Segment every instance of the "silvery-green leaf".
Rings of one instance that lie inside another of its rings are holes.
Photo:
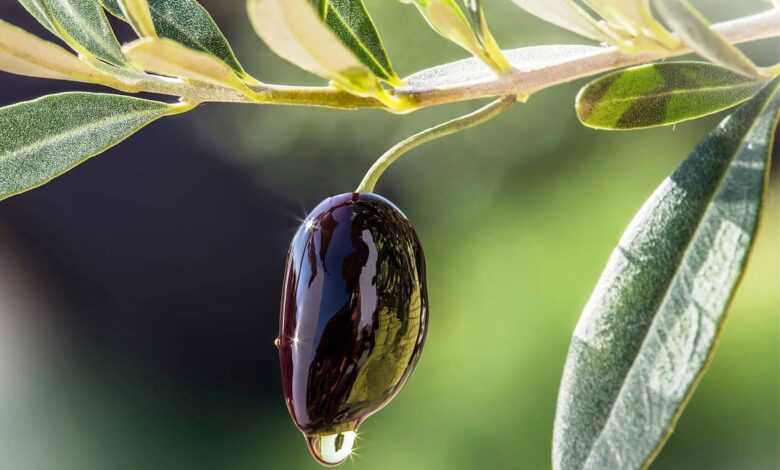
[[[395,72],[376,28],[364,5],[362,0],[328,0],[327,5],[327,10],[324,17],[325,23],[357,58],[377,76],[393,84],[398,84],[399,80]]]
[[[573,335],[559,393],[553,443],[553,468],[558,469],[639,469],[647,466],[663,445],[714,352],[732,298],[743,273],[755,237],[767,178],[773,140],[780,113],[780,78],[776,78],[713,130],[660,186],[635,217],[623,235],[582,314]]]
[[[633,129],[673,124],[711,114],[734,106],[748,99],[766,83],[764,79],[746,76],[713,64],[702,62],[663,62],[635,67],[608,74],[583,87],[576,99],[576,109],[580,121],[587,126],[603,129]]]
[[[49,21],[58,32],[60,37],[72,48],[82,54],[93,57],[116,66],[122,67],[127,66],[127,62],[121,51],[121,48],[99,3],[95,0],[40,0]]]
[[[755,76],[759,75],[759,71],[750,59],[735,46],[728,42],[722,34],[711,28],[707,20],[686,0],[654,0],[655,6],[663,19],[685,44],[705,58],[742,74]]]
[[[48,14],[43,5],[43,0],[19,0],[19,3],[42,25],[47,28],[50,32],[59,37],[59,33],[49,19]]]
[[[147,0],[157,35],[162,38],[170,39],[190,48],[212,54],[227,64],[243,78],[249,78],[240,64],[227,40],[206,10],[195,0]],[[117,0],[100,0],[104,7],[115,16],[127,21],[119,5]]]
[[[452,87],[464,87],[477,84],[496,79],[495,72],[481,61],[475,58],[470,58],[426,69],[408,76],[404,80],[405,86],[398,92],[405,93]],[[512,67],[521,72],[536,71],[578,58],[582,58],[595,54],[601,53],[603,49],[593,46],[571,45],[549,45],[545,46],[534,46],[504,51],[504,55]]]
[[[77,92],[52,95],[35,100],[0,108],[0,200],[42,185],[79,164],[117,144],[149,123],[161,117],[188,109],[187,105],[179,104],[175,105],[118,95],[86,93]]]

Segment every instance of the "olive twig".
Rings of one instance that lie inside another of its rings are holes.
[[[403,88],[393,91],[408,101],[409,107],[401,111],[392,110],[373,97],[357,96],[333,86],[291,86],[266,83],[249,87],[256,93],[252,98],[232,89],[206,83],[177,79],[162,79],[145,74],[133,84],[133,90],[175,96],[183,96],[198,102],[223,102],[263,104],[316,106],[340,109],[378,108],[394,112],[406,113],[432,106],[512,94],[517,96],[530,95],[541,90],[582,78],[634,65],[657,61],[690,53],[691,49],[684,45],[667,51],[659,50],[633,54],[628,54],[612,47],[581,57],[576,57],[551,66],[533,70],[513,70],[478,83],[467,83],[444,87],[420,88]],[[730,43],[735,44],[780,36],[780,30],[777,26],[780,15],[780,9],[775,9],[713,25],[713,29],[723,35]],[[120,85],[108,85],[123,90]]]
[[[471,113],[467,114],[425,130],[406,139],[391,148],[378,158],[368,171],[355,192],[373,192],[378,180],[387,168],[391,165],[401,156],[420,145],[476,126],[488,121],[497,116],[510,107],[518,99],[513,95],[500,98]]]

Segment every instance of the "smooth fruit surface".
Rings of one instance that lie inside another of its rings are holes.
[[[420,355],[427,330],[427,298],[424,255],[419,240],[409,221],[392,203],[377,195],[369,193],[348,193],[329,198],[318,205],[298,230],[292,242],[286,264],[281,312],[279,350],[285,399],[294,422],[305,435],[314,456],[323,464],[338,464],[346,458],[343,447],[347,443],[351,447],[355,432],[364,419],[381,408],[398,392],[409,376]]]

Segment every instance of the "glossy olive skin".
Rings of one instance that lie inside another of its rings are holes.
[[[292,242],[286,263],[278,343],[284,393],[288,408],[297,427],[308,437],[356,430],[364,419],[384,406],[403,386],[420,356],[427,330],[428,305],[423,251],[414,229],[404,215],[390,201],[371,193],[348,193],[327,199],[318,205],[298,230]]]

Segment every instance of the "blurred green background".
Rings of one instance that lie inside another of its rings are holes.
[[[286,412],[272,343],[285,242],[301,216],[323,198],[353,189],[378,154],[414,132],[475,108],[476,102],[427,109],[403,118],[378,111],[349,112],[314,109],[211,104],[146,132],[40,190],[13,199],[0,212],[0,314],[0,468],[19,469],[152,468],[317,469]],[[553,417],[558,385],[572,329],[614,245],[642,202],[723,115],[659,129],[614,133],[586,129],[577,122],[572,103],[582,81],[539,93],[487,125],[415,150],[389,169],[377,189],[398,204],[416,225],[429,263],[430,329],[424,355],[402,394],[363,426],[356,455],[344,469],[549,469]],[[775,174],[760,236],[713,363],[654,467],[664,469],[777,469],[780,465],[780,193]],[[387,0],[366,0],[400,75],[465,56],[459,49],[438,38],[411,7]],[[272,55],[252,32],[241,2],[203,1],[231,41],[245,67],[264,82],[314,85],[321,82]],[[584,43],[582,39],[527,16],[507,0],[484,1],[495,34],[504,49],[532,45]],[[81,266],[90,249],[64,254],[65,238],[106,230],[105,220],[122,220],[106,237],[133,235],[99,253],[106,267],[84,274]],[[697,3],[713,22],[767,9],[768,2],[715,0]],[[204,283],[166,288],[160,256],[179,273],[200,272],[218,259],[220,268],[203,271]],[[172,247],[210,230],[214,236],[190,251],[147,254],[163,242],[148,234],[162,227]],[[762,41],[743,48],[762,66],[780,61],[778,41]],[[4,104],[38,96],[24,81],[4,75]],[[114,288],[95,273],[121,270],[126,249],[141,257],[131,278],[116,277]],[[226,257],[227,244],[264,225],[274,234]],[[188,170],[191,150],[229,175],[216,177],[213,170]],[[170,342],[194,317],[205,327],[183,341]],[[238,185],[249,188],[210,208],[190,201],[215,201]],[[201,225],[187,232],[177,207],[181,203]],[[137,170],[130,149],[161,161]],[[261,222],[261,226],[222,223],[209,213]],[[192,374],[158,366],[174,357],[192,369]],[[2,17],[23,21],[18,5],[0,7]],[[200,308],[203,292],[220,292],[213,309]],[[98,198],[105,200],[92,218],[78,219]],[[145,346],[158,329],[165,331],[152,354]],[[191,345],[200,341],[219,343],[218,354]],[[75,272],[84,291],[78,296],[67,286]],[[143,217],[160,204],[168,211],[151,221]],[[236,274],[244,253],[255,265]],[[173,203],[143,198],[145,193],[162,194]],[[149,316],[145,306],[164,304],[167,308]],[[132,300],[116,300],[120,283]],[[72,326],[92,323],[106,321],[96,330]],[[112,172],[111,166],[123,164],[133,172]],[[151,275],[157,290],[150,294],[150,284],[139,280]],[[52,219],[65,220],[62,226],[45,224]]]

